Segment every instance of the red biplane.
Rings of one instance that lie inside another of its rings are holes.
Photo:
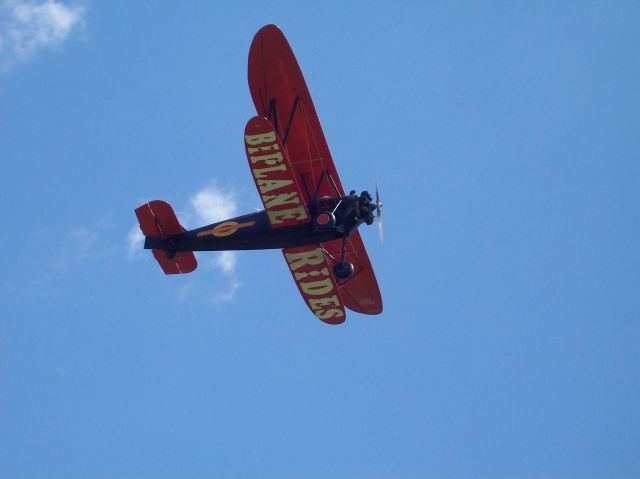
[[[363,223],[372,224],[375,216],[380,216],[382,206],[377,191],[375,201],[368,192],[346,194],[333,162],[310,95],[298,63],[283,33],[274,25],[268,25],[257,31],[249,52],[248,73],[249,87],[258,115],[249,120],[244,131],[245,148],[250,168],[265,210],[187,231],[181,226],[171,206],[166,202],[157,200],[144,204],[135,210],[141,229],[145,236],[145,249],[150,249],[166,274],[188,273],[196,269],[197,263],[193,251],[281,249],[301,294],[314,315],[326,323],[339,324],[346,319],[345,308],[364,314],[379,314],[382,310],[381,295],[370,261],[357,228]]]

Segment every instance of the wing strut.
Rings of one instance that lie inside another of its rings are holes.
[[[304,174],[301,174],[300,176],[303,186],[308,198],[311,198],[311,196],[305,179]]]
[[[268,120],[271,120],[273,118],[272,124],[274,125],[275,130],[279,135],[279,127],[278,116],[276,106],[276,102],[275,98],[270,101],[269,110],[267,117]]]
[[[295,99],[294,104],[292,108],[289,120],[285,132],[284,137],[282,141],[283,146],[287,144],[286,143],[290,130],[292,123],[298,104],[301,99],[302,98],[298,95]]]
[[[324,169],[323,169],[319,180],[318,181],[315,193],[316,202],[317,202],[318,194],[324,178],[326,174],[326,170]]]
[[[331,174],[328,170],[324,170],[326,173],[332,185],[337,196],[341,196],[340,192]]]
[[[267,119],[271,121],[271,119],[277,134],[280,134],[280,132],[277,109],[276,104],[276,98],[270,100],[269,106],[269,110],[267,115]],[[286,145],[287,138],[288,138],[294,117],[296,111],[299,103],[302,98],[298,95],[295,99],[287,124],[282,142],[283,146]]]

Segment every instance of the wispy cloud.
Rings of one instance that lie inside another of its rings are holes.
[[[85,7],[78,3],[66,4],[54,0],[38,1],[12,0],[0,0],[0,72],[5,71],[18,62],[26,61],[38,51],[44,48],[55,48],[61,46],[74,28],[82,22],[86,11]]]
[[[232,191],[220,187],[214,182],[195,193],[189,200],[199,226],[224,220],[237,215],[237,203],[235,195]],[[229,251],[215,252],[216,258],[210,263],[212,268],[222,273],[224,277],[222,289],[218,291],[210,298],[211,302],[216,304],[231,301],[234,297],[237,290],[241,285],[236,270],[237,257],[235,252]]]
[[[81,227],[69,233],[68,238],[70,244],[71,244],[76,257],[80,259],[84,259],[88,256],[91,249],[97,238],[96,233],[85,227]]]
[[[127,252],[128,258],[132,260],[137,259],[143,257],[143,252],[144,236],[138,224],[134,224],[130,230],[127,236]]]
[[[96,255],[96,248],[97,236],[95,232],[85,227],[80,227],[68,233],[63,243],[60,251],[55,260],[55,265],[59,271],[67,271],[72,264],[76,264],[88,259],[92,256]]]
[[[232,277],[225,287],[221,290],[216,292],[211,298],[210,300],[213,304],[217,304],[231,301],[234,297],[237,290],[242,284],[234,277]]]
[[[193,228],[220,221],[225,220],[238,214],[237,200],[234,192],[229,189],[221,187],[214,181],[205,187],[197,191],[191,196],[185,209],[177,212],[178,219],[185,227]],[[237,257],[235,252],[228,251],[220,252],[205,252],[198,257],[200,267],[216,272],[217,276],[211,283],[218,289],[208,298],[211,303],[217,304],[231,301],[241,284],[237,272]],[[127,251],[129,260],[136,260],[144,258],[143,246],[144,238],[137,223],[136,223],[129,231],[127,235]],[[180,304],[196,292],[196,284],[188,283],[177,291],[177,300]]]
[[[233,192],[219,187],[214,181],[211,184],[195,193],[190,200],[190,204],[196,216],[196,220],[199,225],[221,221],[237,215],[237,205],[235,195]]]
[[[88,225],[75,227],[67,232],[57,231],[53,235],[49,231],[37,230],[33,232],[36,238],[45,239],[55,238],[46,249],[36,252],[39,266],[34,270],[25,270],[25,274],[13,276],[10,280],[0,278],[0,294],[37,294],[41,296],[51,294],[54,289],[54,285],[60,284],[72,273],[87,267],[94,269],[98,266],[103,269],[112,267],[114,263],[114,258],[121,258],[125,252],[124,248],[105,237],[111,227],[104,217],[100,218]]]
[[[189,282],[190,283],[186,283],[179,288],[178,288],[176,297],[176,301],[179,303],[184,303],[190,296],[193,290],[193,284]]]
[[[236,269],[237,257],[235,252],[231,251],[224,251],[215,253],[215,257],[210,260],[207,265],[208,268],[222,274],[222,277],[219,277],[217,282],[219,286],[217,291],[213,295],[209,297],[209,301],[214,304],[218,304],[231,301],[234,297],[236,292],[241,285]]]
[[[236,261],[237,259],[235,253],[231,251],[223,251],[218,254],[216,261],[216,265],[222,272],[227,273],[231,273],[235,271]]]

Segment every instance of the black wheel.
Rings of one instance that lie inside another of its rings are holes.
[[[332,212],[322,212],[314,218],[314,223],[317,229],[321,231],[326,231],[334,227],[336,222],[335,217]]]
[[[352,276],[354,272],[354,267],[352,263],[348,262],[341,262],[335,264],[333,268],[333,272],[336,278],[341,279],[346,279]]]
[[[174,260],[176,258],[177,252],[176,250],[172,249],[168,249],[165,253],[166,258],[170,260]]]

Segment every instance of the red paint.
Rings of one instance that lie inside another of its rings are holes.
[[[317,223],[320,225],[325,225],[329,223],[331,219],[331,218],[328,214],[324,213],[321,213],[317,218]]]
[[[304,177],[312,196],[315,191],[315,187],[319,181],[323,170],[327,170],[334,180],[341,195],[345,195],[326,141],[311,97],[297,61],[289,44],[280,29],[274,25],[267,25],[258,31],[254,38],[249,52],[248,71],[249,88],[258,114],[269,118],[282,141],[297,98],[297,104],[285,146],[291,162],[296,178]],[[320,187],[318,195],[334,197],[336,193],[329,181],[325,178]],[[316,199],[302,189],[306,205]],[[275,104],[275,110],[271,108]]]
[[[345,260],[354,264],[354,275],[347,279],[338,281],[345,306],[353,311],[365,314],[380,314],[383,309],[382,299],[377,281],[363,242],[359,232],[355,231],[348,237]],[[341,259],[342,239],[322,243],[322,246],[328,254],[329,261],[332,266]]]
[[[287,154],[271,123],[264,117],[256,116],[247,123],[245,130],[245,149],[254,180],[272,227],[278,228],[308,223],[310,219],[300,188],[297,182]]]
[[[306,83],[290,45],[278,27],[274,25],[267,25],[258,31],[254,38],[249,52],[248,79],[253,101],[259,115],[268,117],[282,140],[284,137],[291,113],[297,103],[285,146],[296,178],[304,178],[309,192],[313,196],[324,169],[328,172],[335,182],[339,193],[344,197],[344,190],[334,164]],[[354,264],[355,274],[349,279],[340,281],[340,289],[346,306],[351,310],[367,314],[379,314],[382,310],[382,301],[377,281],[359,232],[355,231],[348,240],[346,259]],[[341,255],[342,240],[336,240],[321,244],[339,262]],[[318,197],[333,197],[337,194],[326,177],[319,186]],[[314,200],[301,185],[301,190],[307,204]]]
[[[154,200],[139,207],[135,210],[142,232],[146,236],[165,239],[187,231],[180,224],[171,206],[166,202],[159,200]],[[154,249],[153,254],[163,270],[165,274],[182,274],[194,271],[197,267],[197,263],[194,253],[189,251],[177,252],[175,258],[171,259],[167,258],[165,250]]]
[[[298,288],[306,304],[316,317],[329,324],[339,324],[345,321],[346,315],[338,284],[332,273],[331,266],[319,244],[283,249],[283,253]]]

